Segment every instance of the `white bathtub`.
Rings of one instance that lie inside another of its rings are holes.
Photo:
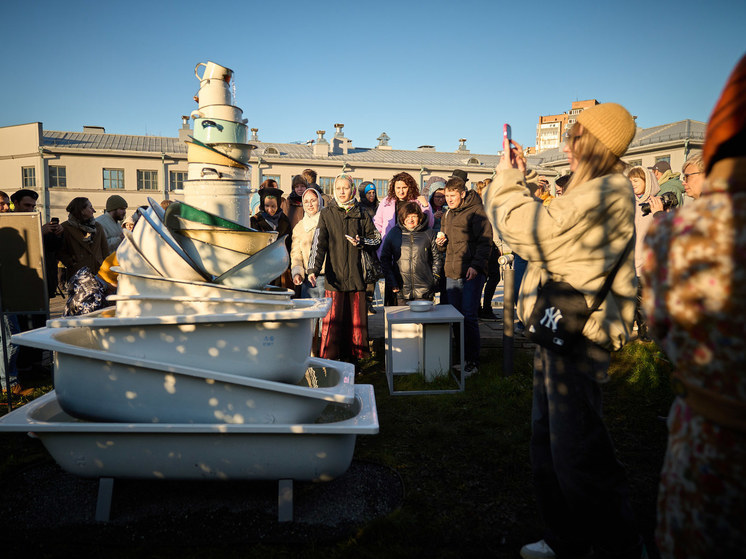
[[[330,404],[316,422],[292,424],[171,424],[90,422],[74,419],[61,410],[54,391],[0,418],[0,432],[30,432],[39,438],[52,456],[66,472],[85,477],[240,480],[276,480],[323,481],[332,479],[344,473],[351,463],[357,434],[377,434],[379,426],[372,385],[356,385],[353,405]]]
[[[352,404],[354,393],[354,366],[346,363],[309,357],[307,369],[291,373],[302,380],[295,384],[277,382],[133,358],[95,349],[97,343],[88,328],[72,328],[58,329],[42,328],[20,334],[16,341],[54,351],[54,385],[61,408],[73,417],[98,421],[177,423],[285,423],[308,422],[316,418],[329,402]]]
[[[108,316],[113,311],[105,309],[87,315],[49,320],[46,325],[51,328],[84,327],[89,329],[96,349],[136,358],[282,382],[298,382],[302,376],[311,348],[314,320],[324,317],[330,309],[331,299],[295,299],[290,309],[243,313],[176,315],[170,316],[121,318]],[[24,341],[19,337],[16,342],[23,345]],[[27,345],[34,345],[30,339]]]

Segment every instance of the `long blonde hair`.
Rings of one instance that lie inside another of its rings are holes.
[[[623,162],[586,129],[577,122],[570,130],[568,134],[568,139],[573,158],[577,160],[577,166],[567,187],[565,193],[571,190],[577,185],[610,173],[621,173],[624,167]]]

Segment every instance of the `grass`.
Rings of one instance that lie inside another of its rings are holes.
[[[483,356],[479,374],[467,380],[465,393],[454,394],[389,396],[381,353],[366,362],[356,382],[374,384],[380,423],[379,435],[358,437],[355,459],[385,465],[397,472],[404,485],[403,505],[388,515],[360,527],[340,541],[299,546],[246,541],[239,545],[224,543],[218,537],[210,548],[187,546],[175,550],[158,546],[158,542],[145,541],[142,548],[148,556],[169,557],[331,557],[516,557],[520,545],[541,537],[541,524],[535,509],[528,452],[532,382],[531,356],[517,351],[513,376],[502,377],[502,355],[496,351]],[[659,416],[665,416],[672,398],[667,379],[671,368],[655,344],[632,343],[613,357],[609,382],[604,388],[605,417],[620,458],[629,472],[635,511],[648,544],[652,541],[657,484],[666,438],[665,425]],[[50,460],[37,442],[3,434],[0,438],[0,478],[39,460]],[[123,557],[140,545],[126,549],[107,550]],[[86,528],[93,532],[105,530],[95,526]]]

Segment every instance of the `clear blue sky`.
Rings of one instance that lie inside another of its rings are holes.
[[[568,111],[572,101],[592,98],[624,104],[643,128],[689,118],[705,122],[729,73],[745,50],[746,3],[742,0],[661,2],[543,1],[507,3],[499,0],[326,2],[322,1],[94,1],[4,0],[1,5],[4,24],[0,45],[5,72],[0,89],[0,126],[41,121],[48,130],[80,131],[84,125],[100,125],[112,133],[175,136],[184,116],[197,107],[192,98],[200,85],[192,72],[197,62],[213,60],[235,70],[237,102],[262,141],[287,142],[313,139],[318,128],[333,134],[333,123],[342,122],[354,146],[373,147],[381,131],[388,133],[393,148],[412,149],[427,143],[442,151],[455,151],[462,136],[473,153],[497,153],[503,121],[512,123],[514,139],[533,146],[538,116]]]

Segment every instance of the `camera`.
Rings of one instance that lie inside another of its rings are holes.
[[[678,203],[675,193],[668,191],[661,194],[660,198],[662,202],[664,212],[667,211],[676,207],[677,207]],[[650,202],[645,202],[640,205],[643,217],[647,215],[651,212]]]

